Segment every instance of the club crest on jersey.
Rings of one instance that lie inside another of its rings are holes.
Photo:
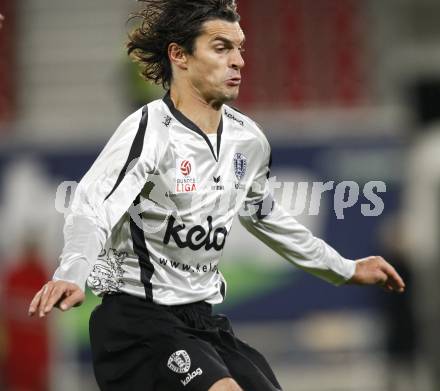
[[[197,185],[195,165],[193,159],[182,159],[178,158],[180,159],[176,159],[176,185],[175,189],[176,193],[189,193],[197,191]]]
[[[187,373],[189,370],[191,365],[191,361],[189,356],[187,352],[184,350],[179,350],[173,353],[172,353],[168,360],[167,365],[169,369],[177,373]]]
[[[246,156],[241,153],[235,153],[233,160],[235,176],[239,182],[244,176],[246,172],[247,166],[247,160]]]

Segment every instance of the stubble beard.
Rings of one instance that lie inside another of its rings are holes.
[[[221,100],[222,101],[221,104],[228,103],[233,101],[237,99],[239,95],[239,90],[238,88],[233,90],[223,92],[222,95],[222,96],[219,100],[219,101]]]

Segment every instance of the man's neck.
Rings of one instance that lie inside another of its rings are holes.
[[[201,129],[204,133],[216,133],[221,119],[221,108],[215,108],[203,99],[197,92],[190,88],[179,88],[173,85],[170,90],[170,96],[174,106]]]

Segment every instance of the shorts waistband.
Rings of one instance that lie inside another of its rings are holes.
[[[121,292],[111,294],[104,294],[103,298],[103,302],[108,300],[114,297],[120,297],[129,298],[146,303],[149,303],[172,313],[176,313],[188,311],[194,311],[206,315],[212,315],[212,305],[204,301],[200,301],[191,303],[175,305],[167,305],[159,304],[147,299]]]

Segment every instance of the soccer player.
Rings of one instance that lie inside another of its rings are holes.
[[[34,297],[28,312],[44,317],[56,306],[64,311],[82,303],[86,282],[103,300],[90,317],[90,332],[95,374],[101,390],[197,390],[204,391],[277,390],[281,388],[269,365],[260,353],[236,337],[226,316],[212,314],[212,305],[222,302],[227,286],[217,266],[235,214],[249,231],[295,265],[331,283],[379,284],[389,291],[404,291],[404,283],[392,266],[380,257],[374,256],[354,261],[346,259],[290,216],[271,198],[269,188],[270,146],[262,131],[250,118],[226,104],[238,96],[244,62],[242,55],[245,40],[234,0],[144,0],[145,6],[140,13],[142,24],[130,34],[127,52],[143,65],[144,78],[163,84],[169,90],[164,98],[148,104],[124,120],[77,188],[64,230],[65,242],[60,264],[53,277]]]

